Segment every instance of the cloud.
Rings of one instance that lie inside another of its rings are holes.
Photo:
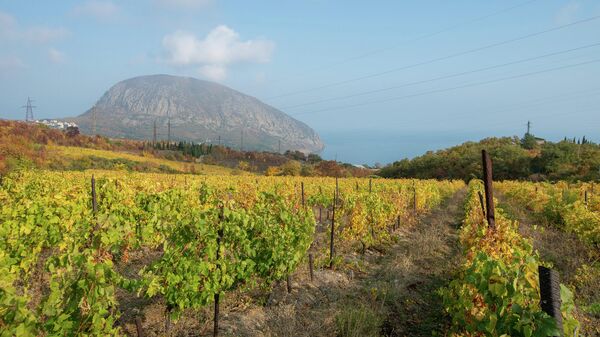
[[[555,19],[557,23],[562,25],[574,22],[582,7],[580,3],[576,1],[570,1],[559,9],[556,15],[556,19]]]
[[[58,40],[62,39],[70,34],[67,29],[61,27],[57,28],[45,27],[31,27],[21,32],[21,37],[26,40],[30,42],[41,43],[47,43]]]
[[[225,79],[227,75],[227,68],[221,65],[204,65],[206,66],[202,66],[199,70],[201,74],[207,78],[217,81],[221,81]]]
[[[212,4],[214,0],[155,0],[158,4],[164,7],[173,8],[198,8],[205,7]]]
[[[269,62],[275,46],[272,41],[261,39],[242,41],[238,33],[224,25],[220,25],[208,33],[204,39],[199,39],[192,33],[180,31],[175,32],[164,37],[162,42],[167,54],[167,63],[178,66],[200,66],[200,72],[206,77],[217,80],[225,79],[228,65],[240,63],[264,63]]]
[[[111,19],[119,14],[120,8],[111,1],[90,0],[74,7],[71,13],[76,16],[89,16],[97,18],[95,19],[106,20]]]
[[[0,39],[22,41],[34,43],[46,43],[64,38],[69,35],[69,31],[62,27],[48,27],[42,26],[20,27],[16,19],[8,14],[0,11]]]
[[[49,58],[52,62],[57,64],[65,62],[65,54],[62,52],[54,48],[50,48],[48,51],[48,56]]]
[[[10,15],[6,13],[0,11],[0,32],[4,32],[10,29],[13,29],[16,25],[16,20]]]
[[[12,56],[0,56],[0,70],[12,70],[16,69],[25,68],[27,67],[25,63],[19,58],[15,56],[11,55]]]

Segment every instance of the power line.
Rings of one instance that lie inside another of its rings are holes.
[[[470,24],[487,19],[524,6],[539,0],[530,0],[491,13],[489,14],[459,23],[451,25],[436,31],[424,34],[415,38],[399,43],[393,46],[374,50],[335,62],[328,64],[314,67],[296,75],[294,75],[278,79],[272,82],[277,82],[295,77],[301,77],[305,75],[316,71],[334,67],[371,56],[379,53],[388,51],[399,47],[407,43],[411,43],[426,39],[453,30],[462,26]]]
[[[579,113],[584,113],[588,112],[597,111],[597,107],[593,106],[588,108],[575,110],[563,111],[555,113],[549,113],[551,114],[546,113],[542,116],[545,120],[549,117],[556,117],[568,115],[571,115]],[[506,119],[502,120],[504,121],[498,123],[494,123],[494,126],[499,126],[510,125],[514,123],[515,122],[506,121]]]
[[[444,56],[435,58],[405,66],[390,69],[375,73],[353,78],[347,80],[331,83],[317,87],[305,89],[267,98],[267,100],[276,99],[314,91],[346,84],[362,80],[381,76],[396,72],[421,66],[465,55],[500,46],[519,41],[551,32],[552,32],[595,20],[600,19],[600,15],[599,15],[540,31],[509,39],[460,52]]]
[[[498,109],[494,109],[490,110],[485,108],[478,108],[477,116],[481,116],[481,111],[485,111],[487,115],[504,115],[509,112],[520,111],[524,109],[550,103],[554,103],[577,99],[588,96],[594,96],[600,93],[600,88],[594,88],[596,89],[576,91],[561,95],[556,95],[549,97],[543,97],[505,106]],[[446,119],[432,116],[424,116],[432,118],[419,119],[419,123],[426,123],[434,121],[438,123],[442,123],[446,121],[458,121],[466,118],[470,119],[474,118],[471,111],[470,113],[453,114],[450,119]]]
[[[466,75],[475,73],[499,68],[544,58],[563,54],[581,50],[593,47],[600,46],[600,42],[596,43],[560,51],[550,53],[542,55],[509,62],[497,65],[490,66],[467,71],[452,74],[424,80],[410,82],[399,85],[357,93],[319,100],[309,102],[280,108],[281,110],[290,109],[321,103],[357,97],[375,93],[427,83]]]
[[[410,98],[449,91],[466,88],[490,84],[503,81],[531,76],[549,72],[570,68],[581,66],[593,63],[600,62],[600,59],[592,59],[594,60],[552,68],[543,70],[521,74],[490,80],[478,82],[447,88],[431,90],[419,93],[402,96],[379,100],[374,100],[356,104],[335,107],[301,113],[293,114],[294,116],[299,115],[315,113],[326,111],[336,110],[350,108],[372,104]]]

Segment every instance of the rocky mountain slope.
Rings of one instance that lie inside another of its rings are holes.
[[[218,143],[220,137],[222,144],[238,149],[243,145],[243,150],[258,150],[277,151],[281,141],[281,150],[299,150],[305,152],[320,152],[324,146],[317,133],[305,124],[262,102],[257,99],[216,83],[191,78],[166,75],[152,75],[133,78],[119,82],[109,89],[92,108],[80,116],[68,119],[77,123],[83,133],[92,134],[95,115],[97,133],[110,137],[153,140],[155,121],[157,128],[157,139],[167,140],[169,119],[171,126],[171,140],[181,140]]]

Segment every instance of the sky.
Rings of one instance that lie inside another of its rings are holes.
[[[596,0],[410,1],[336,1],[332,0],[280,1],[170,0],[125,1],[107,0],[50,1],[0,0],[0,118],[23,119],[27,97],[34,99],[36,118],[55,118],[79,115],[89,109],[113,83],[136,76],[162,73],[194,77],[218,82],[264,101],[314,128],[327,144],[323,157],[358,163],[385,163],[487,136],[523,135],[527,121],[532,123],[532,133],[551,140],[583,136],[600,143],[600,2]]]

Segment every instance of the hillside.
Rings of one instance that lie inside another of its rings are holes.
[[[102,137],[93,137],[77,134],[70,134],[43,126],[37,124],[0,120],[0,174],[16,169],[27,169],[36,168],[56,170],[79,170],[96,169],[161,173],[186,173],[212,175],[219,175],[240,174],[239,170],[233,170],[226,167],[197,163],[183,156],[178,156],[162,151],[154,151],[142,142],[126,140],[113,140]]]
[[[487,138],[477,142],[466,142],[457,146],[437,151],[430,151],[419,157],[397,161],[380,170],[378,174],[384,177],[392,178],[409,178],[462,179],[467,181],[474,177],[481,177],[481,168],[480,163],[481,149],[487,149],[494,162],[494,179],[503,180],[508,179],[555,180],[595,180],[600,179],[600,146],[585,140],[565,139],[557,143],[549,142],[535,143],[533,135],[527,135],[522,139],[515,137]]]
[[[254,174],[353,177],[362,177],[372,174],[371,170],[354,167],[353,165],[323,160],[316,154],[307,155],[298,151],[287,151],[283,154],[271,152],[247,151],[240,151],[224,146],[186,142],[151,142],[127,139],[115,139],[99,136],[90,136],[53,129],[41,124],[0,120],[0,174],[16,169],[42,168],[42,169],[78,171],[92,169],[163,173],[182,173],[206,175]]]
[[[281,150],[297,150],[308,153],[319,152],[324,146],[317,133],[305,124],[262,102],[257,99],[216,83],[191,78],[166,75],[152,75],[127,79],[112,86],[98,101],[95,105],[82,115],[67,120],[76,122],[84,134],[93,133],[94,115],[96,120],[97,133],[106,137],[152,140],[154,135],[154,122],[157,127],[158,139],[167,139],[169,119],[171,128],[171,140],[218,143],[220,138],[221,144],[235,148],[240,148],[243,137],[243,150],[278,151],[281,141]]]

